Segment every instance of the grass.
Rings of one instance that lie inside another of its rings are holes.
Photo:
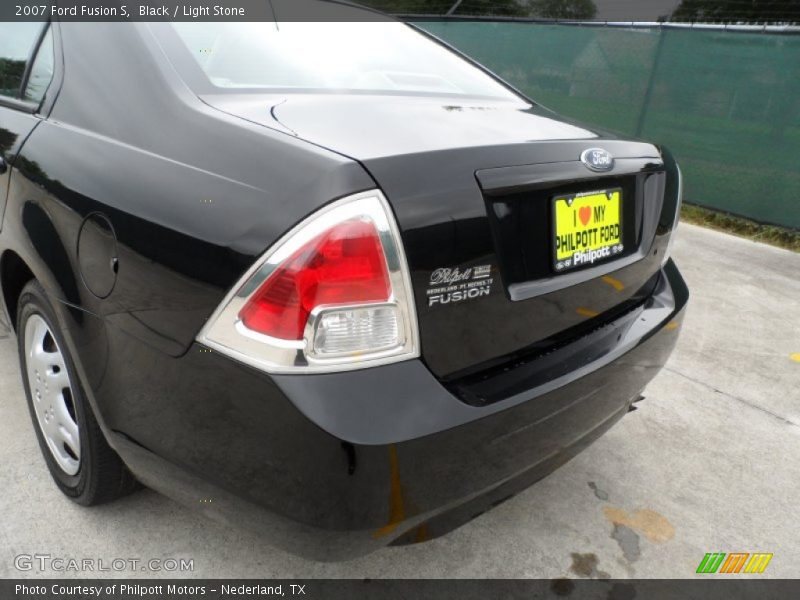
[[[751,220],[726,213],[711,210],[701,207],[684,203],[681,212],[682,221],[740,236],[745,238],[798,252],[800,252],[800,230],[794,230],[777,226],[761,224]]]

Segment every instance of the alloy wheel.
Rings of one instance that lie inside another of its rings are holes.
[[[25,326],[24,339],[25,360],[30,392],[38,423],[51,454],[60,468],[68,475],[78,474],[81,462],[80,432],[75,409],[73,390],[64,357],[46,321],[39,314],[33,314],[28,319]]]

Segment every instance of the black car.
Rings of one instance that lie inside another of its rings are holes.
[[[317,559],[344,558],[440,536],[521,491],[574,456],[621,418],[666,361],[675,343],[689,292],[668,253],[681,202],[681,172],[667,149],[566,122],[442,43],[413,28],[348,6],[328,5],[341,19],[325,23],[0,23],[0,280],[5,308],[18,340],[22,377],[41,450],[56,484],[70,499],[88,506],[116,498],[143,484],[228,522],[259,531],[272,543]]]

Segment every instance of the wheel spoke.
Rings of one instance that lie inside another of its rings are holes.
[[[59,425],[57,430],[57,434],[61,442],[67,445],[78,458],[80,457],[80,445],[77,436],[77,427],[72,423],[71,432],[69,426]]]
[[[31,333],[31,356],[41,365],[44,361],[44,356],[47,354],[44,349],[44,342],[49,332],[46,324],[43,319],[38,318]]]
[[[62,368],[56,372],[52,367],[55,365],[51,365],[46,374],[49,389],[59,393],[64,389],[69,387],[70,385],[69,377],[66,371]]]
[[[74,431],[74,433],[77,437],[77,425],[69,412],[67,405],[67,401],[62,391],[57,394],[54,403],[57,419],[61,425],[70,427],[70,431]]]
[[[57,349],[53,351],[46,352],[48,362],[48,366],[54,367],[53,366],[57,367],[61,370],[65,370],[65,366],[63,356],[60,351]]]

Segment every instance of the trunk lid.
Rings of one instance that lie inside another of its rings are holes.
[[[545,354],[599,327],[641,303],[656,286],[661,259],[651,252],[662,205],[666,175],[661,153],[651,144],[626,140],[557,119],[554,114],[524,102],[419,96],[308,94],[289,94],[281,96],[219,95],[203,98],[218,109],[286,132],[360,161],[381,187],[396,213],[410,267],[419,321],[423,359],[434,374],[448,382],[512,365],[538,354]],[[622,191],[622,231],[625,251],[614,259],[564,273],[555,273],[552,261],[552,200],[554,196],[614,188]],[[604,173],[591,172],[579,159],[584,151],[597,146],[614,156],[614,168]]]

